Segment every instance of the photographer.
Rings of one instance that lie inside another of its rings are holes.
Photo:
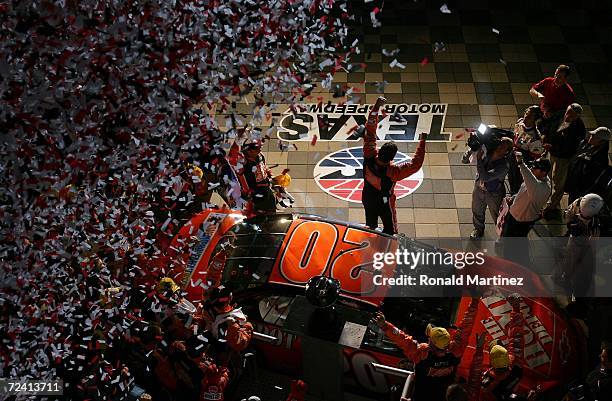
[[[537,122],[541,119],[542,115],[539,106],[529,106],[525,111],[524,116],[517,121],[514,130],[514,146],[515,152],[520,152],[526,163],[539,159],[545,151],[540,133],[536,126]],[[509,185],[511,194],[516,194],[519,190],[523,181],[519,165],[514,158],[510,158],[510,170],[508,176]]]
[[[551,194],[551,183],[547,175],[551,168],[550,160],[540,159],[533,161],[529,169],[524,162],[522,154],[517,152],[515,157],[523,182],[518,191],[512,198],[506,198],[510,209],[504,217],[501,237],[521,237],[526,238],[539,217],[542,208]],[[508,259],[521,256],[521,260],[515,260],[525,265],[530,263],[528,242],[521,240],[507,240],[504,249],[504,257]]]
[[[509,169],[507,157],[512,150],[514,145],[512,139],[503,137],[495,142],[497,143],[486,153],[482,148],[476,153],[477,167],[477,175],[472,196],[472,209],[474,229],[470,235],[470,238],[475,239],[483,236],[485,227],[485,213],[488,206],[493,222],[496,222],[501,204],[505,194],[505,190],[504,181]]]

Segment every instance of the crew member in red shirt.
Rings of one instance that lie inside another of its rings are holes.
[[[234,143],[230,149],[228,157],[229,163],[237,166],[236,171],[242,190],[243,197],[251,201],[247,205],[247,212],[253,211],[255,213],[272,213],[276,212],[276,198],[272,190],[271,183],[272,174],[266,164],[265,158],[261,151],[262,147],[262,141],[258,139],[248,139],[242,146],[239,152],[238,144]]]
[[[575,102],[575,95],[573,89],[568,83],[568,78],[570,74],[570,67],[562,64],[558,66],[553,77],[548,77],[533,85],[529,92],[532,97],[537,98],[540,102],[540,107],[543,114],[543,118],[541,123],[538,127],[544,136],[555,130],[569,105]]]
[[[372,229],[377,229],[379,216],[383,223],[383,232],[390,235],[398,233],[394,189],[396,182],[408,177],[417,172],[423,164],[425,152],[426,133],[422,133],[418,147],[411,161],[397,165],[392,162],[398,149],[394,142],[387,142],[378,149],[376,142],[377,138],[376,131],[380,115],[379,110],[387,100],[383,97],[379,97],[369,114],[365,129],[363,149],[364,158],[363,165],[364,186],[362,192],[362,201],[365,211],[366,225]]]
[[[206,326],[206,330],[210,332],[214,339],[227,346],[230,350],[221,350],[226,351],[241,352],[245,350],[249,344],[251,340],[253,332],[253,327],[241,309],[232,303],[233,296],[230,290],[224,287],[220,286],[211,290],[209,297],[206,301],[204,307],[201,311],[201,317]]]
[[[199,366],[204,375],[201,385],[200,401],[224,401],[224,391],[229,382],[229,372],[227,368],[223,366],[218,366],[211,361],[206,361],[200,362]]]
[[[447,387],[452,384],[455,378],[456,369],[467,346],[474,322],[479,299],[473,298],[457,330],[452,337],[446,329],[441,327],[434,327],[430,324],[427,328],[428,343],[419,343],[411,336],[403,332],[387,321],[381,311],[376,314],[376,323],[384,332],[403,352],[406,357],[415,364],[415,381],[413,401],[444,401]]]

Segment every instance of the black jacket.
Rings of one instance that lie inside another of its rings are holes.
[[[550,152],[551,155],[559,158],[564,158],[568,159],[574,156],[579,146],[580,142],[584,140],[586,135],[586,129],[582,120],[579,118],[567,127],[559,131],[555,130],[544,137],[544,143],[548,143],[552,145]]]
[[[606,142],[596,148],[584,140],[580,146],[576,155],[570,163],[568,174],[565,185],[565,191],[569,193],[576,193],[580,196],[585,194],[592,187],[603,172],[608,168],[609,162],[608,160],[609,142]]]

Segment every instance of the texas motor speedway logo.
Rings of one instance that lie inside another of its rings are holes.
[[[299,104],[289,108],[281,115],[277,132],[278,138],[284,141],[311,141],[315,135],[322,141],[358,141],[359,137],[355,133],[355,129],[366,122],[372,104],[320,104]],[[442,132],[448,104],[426,104],[385,104],[384,113],[377,130],[378,140],[392,140],[398,142],[417,142],[419,134],[423,132],[429,133],[428,141],[449,142],[452,134]]]
[[[314,177],[317,184],[323,191],[339,199],[357,203],[361,203],[361,195],[364,183],[363,178],[363,151],[362,147],[354,147],[337,151],[326,156],[319,161],[314,169]],[[415,191],[421,184],[423,180],[423,170],[421,169],[406,179],[401,180],[396,183],[394,191],[398,199],[406,196]],[[395,164],[406,162],[412,160],[405,153],[398,152],[394,160]]]

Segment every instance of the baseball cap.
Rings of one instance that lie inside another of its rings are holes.
[[[549,172],[552,168],[551,162],[547,159],[540,158],[532,162],[531,167],[533,168],[537,168],[544,171]]]
[[[591,193],[582,197],[579,204],[580,208],[580,214],[586,218],[590,218],[598,214],[601,210],[604,204],[603,198],[596,194]]]
[[[429,324],[426,330],[426,334],[430,339],[433,344],[436,348],[443,349],[447,348],[450,342],[450,335],[448,331],[444,328],[440,327],[435,327],[431,324]]]
[[[609,141],[611,137],[611,133],[609,128],[605,127],[599,127],[592,131],[589,131],[589,134],[593,136],[594,138],[599,139],[606,141]]]
[[[159,282],[157,286],[157,291],[164,291],[162,292],[169,291],[173,293],[174,293],[180,290],[180,287],[176,284],[172,278],[167,277],[163,277]]]
[[[231,290],[226,287],[221,286],[213,288],[208,298],[206,301],[206,304],[211,307],[220,308],[226,308],[230,307],[230,303],[232,298],[232,294]]]

